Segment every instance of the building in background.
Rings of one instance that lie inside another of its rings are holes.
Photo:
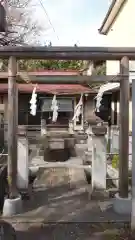
[[[134,20],[135,0],[113,0],[110,6],[101,26],[98,33],[106,35],[106,40],[107,46],[114,47],[134,47],[135,43],[135,33]],[[106,74],[109,75],[116,75],[120,73],[120,66],[119,61],[106,61]],[[129,65],[130,73],[130,82],[132,82],[132,79],[135,78],[135,61],[130,61]],[[131,132],[132,130],[132,97],[130,94],[129,113],[129,128]],[[117,100],[115,98],[117,108],[117,112],[119,115],[119,94],[116,95],[118,95]],[[114,101],[112,104],[112,108],[114,108]],[[119,92],[118,89],[117,92]]]
[[[80,99],[81,94],[83,94],[83,104],[81,113],[78,122],[76,118],[73,123],[73,127],[74,131],[84,131],[84,124],[87,119],[93,117],[94,107],[94,99],[97,92],[91,89],[89,85],[71,84],[46,84],[42,83],[37,85],[37,112],[35,117],[30,114],[30,101],[32,93],[33,88],[32,84],[26,83],[21,83],[17,85],[19,94],[18,99],[18,125],[24,125],[29,128],[38,129],[40,130],[41,126],[41,120],[45,120],[47,128],[69,128],[69,123],[73,117],[75,112],[75,108],[78,103]],[[2,122],[4,121],[4,125],[7,126],[8,114],[8,86],[7,81],[8,75],[4,72],[0,72],[0,77],[1,81],[0,86],[0,111]],[[73,76],[77,76],[83,74],[78,71],[65,71],[49,70],[47,71],[32,72],[28,74],[34,81],[36,84],[36,79],[45,80],[43,79],[49,77],[54,76],[64,76],[68,76],[69,78],[73,78]],[[59,108],[58,111],[58,117],[56,122],[52,124],[52,114],[51,105],[54,94],[56,94],[57,99]]]

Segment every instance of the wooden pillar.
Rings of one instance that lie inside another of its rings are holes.
[[[117,93],[114,93],[114,125],[117,125]]]
[[[111,151],[111,122],[112,121],[108,122],[108,139],[107,148],[107,152],[110,153]]]
[[[17,63],[16,58],[11,56],[9,59],[8,70],[8,176],[9,188],[10,198],[12,198],[16,197],[17,193],[17,139],[18,123],[17,118],[18,120],[18,116],[17,101],[18,103],[17,95],[18,97],[17,90],[16,78],[17,72]]]
[[[117,93],[112,93],[112,97],[111,102],[112,100],[111,106],[111,108],[113,104],[113,109],[111,109],[111,125],[117,125]]]
[[[121,75],[124,75],[121,77],[120,86],[120,123],[119,142],[119,167],[119,194],[121,198],[127,198],[128,196],[128,163],[129,155],[128,157],[129,151],[129,60],[127,57],[123,57],[121,60],[120,65],[120,71]]]
[[[133,113],[132,116],[132,209],[131,220],[131,224],[132,230],[135,230],[135,160],[134,162],[135,156],[135,116]],[[135,79],[133,79],[132,82],[132,111],[134,114],[135,110]]]
[[[135,116],[133,113],[132,118],[132,206],[131,221],[131,226],[132,230],[135,230],[135,161],[133,161],[135,158]],[[134,92],[135,88],[135,79],[133,79],[132,82],[132,111],[134,114],[135,110],[135,90]]]
[[[119,128],[120,122],[120,110],[119,112],[120,106],[120,92],[118,92],[117,95],[117,124]]]

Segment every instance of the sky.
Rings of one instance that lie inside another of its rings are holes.
[[[51,41],[53,46],[73,46],[75,43],[79,46],[104,46],[106,41],[106,37],[99,34],[98,30],[100,27],[108,9],[111,1],[109,0],[36,0],[36,7],[34,11],[35,16],[44,29],[42,33],[41,40],[43,44],[47,41],[47,43]],[[44,8],[42,7],[41,3],[43,4]]]

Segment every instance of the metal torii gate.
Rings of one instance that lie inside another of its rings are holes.
[[[16,80],[17,72],[17,59],[54,59],[67,60],[71,59],[78,60],[120,60],[120,74],[118,80],[118,76],[113,76],[109,81],[116,81],[120,80],[120,140],[120,151],[119,174],[119,193],[120,197],[124,198],[128,198],[128,162],[129,146],[128,148],[129,140],[129,60],[135,60],[135,48],[127,48],[87,47],[0,47],[0,58],[9,58],[8,75],[8,103],[9,107],[8,112],[8,175],[11,181],[10,184],[10,189],[12,193],[16,192],[16,183],[17,161],[17,138],[18,124],[17,120],[18,114],[18,96]],[[85,82],[92,83],[92,77],[88,77],[90,78],[85,79]],[[84,81],[77,79],[79,80],[72,81],[72,83],[80,83]],[[103,76],[101,80],[100,75],[97,82],[103,82]],[[59,81],[55,82],[55,83],[59,84]],[[134,167],[134,160],[133,162],[133,169]],[[67,81],[66,83],[71,83]]]

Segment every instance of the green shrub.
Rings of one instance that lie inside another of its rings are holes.
[[[118,168],[119,162],[119,155],[114,155],[112,159],[112,167],[116,169]]]
[[[110,144],[108,140],[107,145],[107,153],[109,153],[110,149]]]

